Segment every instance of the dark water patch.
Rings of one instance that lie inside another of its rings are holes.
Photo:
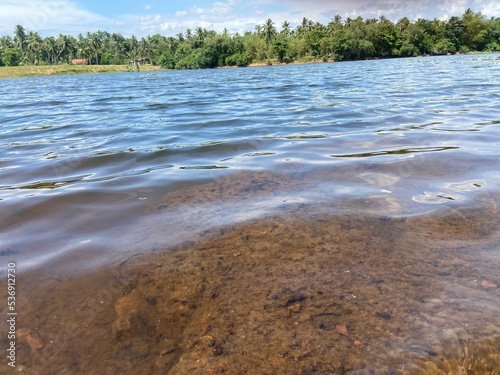
[[[214,169],[226,169],[230,167],[224,166],[210,165],[208,166],[187,166],[189,167],[184,166],[180,166],[179,169],[183,170],[194,169],[209,169],[207,170]]]
[[[357,158],[362,157],[368,157],[384,155],[399,155],[419,153],[426,152],[432,152],[450,150],[457,149],[460,147],[449,146],[447,147],[426,147],[409,149],[405,149],[382,151],[376,151],[356,154],[338,155],[330,155],[333,157],[346,158],[353,157]]]

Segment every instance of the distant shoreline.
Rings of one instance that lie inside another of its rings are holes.
[[[118,73],[131,72],[136,72],[135,67],[126,65],[80,65],[63,64],[59,65],[42,65],[38,66],[34,65],[7,67],[0,67],[0,79],[7,78],[16,78],[42,76],[73,75],[78,74]],[[315,59],[307,61],[301,60],[288,63],[281,63],[278,61],[272,61],[272,65],[265,62],[258,62],[252,63],[247,67],[260,67],[273,66],[296,65],[317,64],[347,61],[366,61],[364,60],[341,60],[329,59],[325,61],[321,59]],[[140,65],[140,72],[166,71],[170,70],[154,65]],[[238,68],[237,66],[221,66],[214,69],[233,69]],[[492,54],[492,52],[470,52],[466,54]],[[368,60],[392,59],[398,57],[391,57],[387,58],[381,58],[365,59]],[[414,57],[425,57],[428,55],[422,55]],[[454,55],[462,55],[458,53]]]
[[[136,72],[135,67],[126,65],[80,65],[63,64],[59,65],[32,65],[8,67],[0,67],[0,79],[5,78],[16,78],[40,76],[48,76],[67,75],[84,74],[113,73]],[[258,62],[252,63],[247,67],[261,67],[270,66],[293,65],[311,64],[320,63],[335,62],[336,60],[330,59],[327,61],[320,60],[302,61],[296,61],[289,63],[281,63],[277,61],[273,61],[271,65],[264,62]],[[150,65],[140,65],[140,72],[165,71],[170,69],[165,69],[160,66]],[[225,69],[238,68],[237,66],[221,66],[214,69]]]

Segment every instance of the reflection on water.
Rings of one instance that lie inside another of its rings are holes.
[[[21,373],[178,374],[237,373],[260,374],[322,373],[499,374],[499,224],[498,220],[500,141],[499,81],[500,61],[487,55],[439,57],[261,68],[3,80],[0,89],[0,274],[5,276],[6,264],[15,260],[23,288],[18,301],[24,315],[18,334]]]

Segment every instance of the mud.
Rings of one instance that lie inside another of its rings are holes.
[[[377,374],[500,374],[500,275],[498,197],[484,195],[468,205],[444,207],[428,215],[386,216],[354,214],[326,215],[320,206],[301,208],[263,219],[217,228],[195,243],[129,257],[110,268],[83,275],[63,276],[36,271],[20,275],[18,297],[17,373],[34,374]],[[0,373],[14,373],[4,360],[0,365]],[[357,202],[344,202],[346,207]]]

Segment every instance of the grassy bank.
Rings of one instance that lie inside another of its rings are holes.
[[[66,64],[64,65],[23,66],[7,67],[0,67],[0,78],[13,78],[35,76],[70,75],[77,74],[109,73],[132,72],[136,71],[135,66],[119,65],[70,65]],[[145,65],[140,66],[140,72],[146,72],[162,70],[161,66]],[[285,65],[285,63],[279,63],[277,60],[270,63],[264,61],[250,64],[250,66]],[[322,63],[322,60],[308,60],[306,61],[296,61],[290,64]],[[221,67],[225,69],[230,67]]]
[[[67,75],[78,74],[106,73],[131,72],[136,71],[134,66],[118,65],[49,65],[45,66],[26,66],[4,67],[0,67],[0,78],[12,78],[34,76]],[[141,72],[156,71],[162,69],[159,66],[145,65],[140,66]]]

